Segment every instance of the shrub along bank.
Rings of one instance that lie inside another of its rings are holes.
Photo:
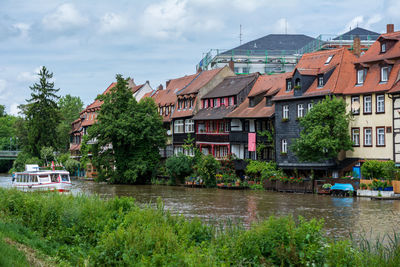
[[[331,242],[324,236],[321,221],[300,219],[297,224],[291,217],[277,218],[273,217],[252,226],[250,230],[245,230],[238,226],[215,227],[204,224],[198,219],[188,220],[181,216],[175,216],[164,210],[162,204],[158,203],[157,208],[139,207],[132,198],[115,198],[108,200],[102,200],[96,197],[35,193],[30,194],[0,188],[0,236],[6,236],[33,247],[65,265],[136,266],[140,265],[151,266],[252,266],[371,266],[378,264],[382,266],[400,266],[400,249],[391,249],[390,255],[379,252],[357,249],[348,241]]]

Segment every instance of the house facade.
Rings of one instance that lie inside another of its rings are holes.
[[[196,136],[196,145],[204,155],[211,154],[217,158],[222,158],[231,153],[230,134],[232,126],[231,119],[227,117],[234,109],[246,100],[247,96],[260,74],[256,73],[255,74],[243,75],[227,77],[212,90],[201,98],[201,108],[193,118],[195,122]]]
[[[184,153],[188,155],[194,155],[194,150],[185,150],[183,146],[187,140],[192,139],[194,143],[196,133],[195,122],[193,118],[201,108],[201,98],[212,90],[227,77],[234,76],[233,70],[226,66],[218,69],[198,72],[200,73],[195,74],[194,78],[186,83],[181,83],[181,88],[177,90],[177,94],[176,111],[172,114],[173,126],[173,139],[174,153]]]
[[[330,50],[304,54],[293,73],[286,80],[285,85],[276,95],[273,99],[275,103],[275,145],[276,161],[279,167],[287,171],[294,170],[328,170],[336,172],[337,168],[335,159],[329,160],[322,162],[300,162],[291,149],[294,140],[300,137],[300,126],[299,121],[307,112],[311,110],[314,104],[320,101],[328,95],[341,95],[347,84],[347,79],[353,74],[353,68],[352,64],[356,57],[345,48]]]

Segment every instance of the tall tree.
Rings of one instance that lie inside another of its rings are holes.
[[[90,138],[97,138],[97,143],[93,148],[94,157],[93,162],[98,170],[99,175],[99,179],[108,179],[112,183],[144,183],[149,182],[156,169],[159,159],[159,147],[165,146],[165,130],[162,125],[162,117],[157,113],[157,108],[154,102],[151,98],[145,98],[138,103],[127,86],[127,80],[120,75],[116,75],[117,85],[113,88],[109,94],[99,96],[98,99],[104,101],[98,116],[98,122],[89,129]]]
[[[75,119],[79,118],[79,114],[83,108],[83,103],[80,97],[72,96],[69,94],[60,98],[58,102],[59,109],[61,114],[61,120],[59,125],[57,129],[58,133],[59,141],[59,145],[58,150],[64,151],[68,150],[69,146],[69,132],[71,128],[71,124]]]
[[[40,156],[40,151],[42,147],[57,147],[58,140],[57,135],[57,128],[60,121],[60,114],[58,108],[57,101],[60,97],[56,93],[60,90],[54,88],[54,83],[49,81],[53,78],[53,73],[50,72],[43,66],[38,75],[40,78],[39,82],[30,87],[31,91],[31,99],[27,100],[28,103],[26,107],[25,113],[28,132],[28,146],[25,148],[34,156]]]
[[[325,99],[313,106],[313,108],[307,113],[305,117],[300,120],[300,124],[301,128],[300,137],[296,139],[292,147],[300,161],[317,162],[329,159],[336,159],[340,151],[352,150],[352,143],[349,132],[349,122],[351,117],[350,113],[346,113],[346,103],[341,99],[334,97],[331,98],[327,96]]]
[[[0,117],[4,117],[6,115],[5,110],[5,106],[4,105],[0,105]]]

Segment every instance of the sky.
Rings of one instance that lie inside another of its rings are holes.
[[[132,0],[115,0],[111,1],[95,0],[0,0],[0,104],[5,105],[7,113],[16,115],[18,111],[17,106],[25,103],[30,97],[30,88],[38,79],[37,72],[41,66],[46,66],[54,75],[55,88],[60,88],[59,94],[79,96],[87,106],[114,81],[116,73],[133,79],[137,85],[149,81],[154,89],[160,84],[164,85],[167,80],[195,73],[195,67],[205,53],[211,49],[230,49],[239,45],[239,29],[242,24],[242,43],[273,33],[279,33],[304,34],[315,37],[321,34],[330,34],[337,35],[357,26],[381,33],[386,32],[386,24],[391,23],[395,24],[395,30],[400,30],[400,0],[364,0],[360,1],[340,0],[329,1],[319,0],[153,0],[146,1]]]

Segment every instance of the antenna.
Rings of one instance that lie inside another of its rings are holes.
[[[240,23],[240,31],[239,35],[240,45],[242,44],[242,26]]]
[[[287,36],[287,20],[285,17],[285,33]]]

